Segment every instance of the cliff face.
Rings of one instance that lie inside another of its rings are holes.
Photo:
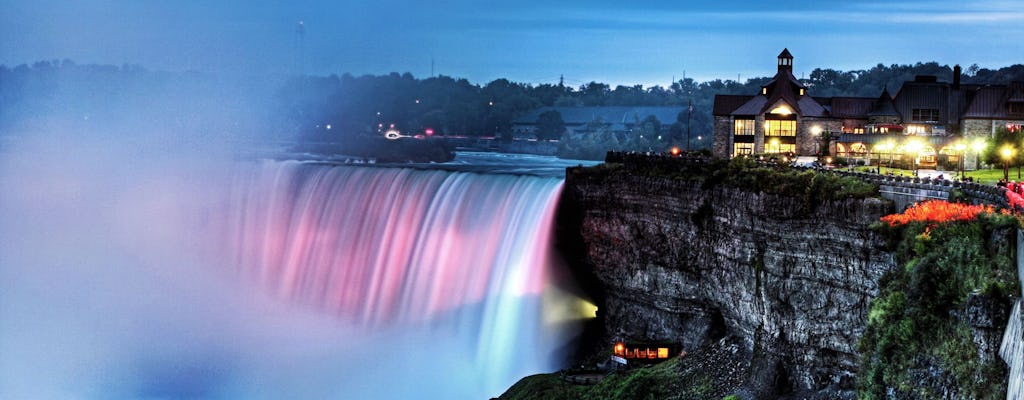
[[[865,326],[871,299],[878,293],[877,278],[896,265],[891,254],[885,252],[882,238],[868,229],[868,224],[893,211],[889,203],[878,199],[848,200],[810,204],[800,198],[754,193],[721,186],[703,190],[699,182],[631,174],[595,173],[569,170],[562,200],[578,212],[570,227],[579,231],[587,267],[596,279],[605,299],[600,306],[609,339],[680,341],[686,349],[696,349],[726,335],[741,338],[754,371],[750,386],[763,393],[785,391],[815,392],[826,388],[852,390],[858,363],[857,344]]]

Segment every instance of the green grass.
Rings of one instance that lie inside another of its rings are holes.
[[[983,169],[965,172],[965,176],[973,178],[975,182],[986,184],[996,184],[998,180],[1003,178],[1003,171],[1000,167],[999,169]],[[891,172],[895,175],[912,176],[913,170],[895,168],[881,167],[882,173],[887,174]],[[1018,177],[1016,168],[1011,167],[1009,170],[1009,176],[1010,180],[1019,181],[1024,180],[1024,168],[1020,179]],[[878,166],[859,166],[854,169],[859,172],[868,172],[873,173],[878,170]],[[956,171],[943,171],[949,178],[955,176]]]
[[[557,374],[541,374],[528,377],[519,381],[500,397],[501,400],[553,400],[572,399],[576,400],[663,399],[671,397],[678,388],[680,358],[674,359],[651,366],[613,373],[595,385],[579,385],[563,382]]]

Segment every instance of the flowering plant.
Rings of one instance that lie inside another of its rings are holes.
[[[886,215],[880,219],[891,226],[902,225],[912,222],[920,222],[941,223],[955,221],[971,221],[977,218],[979,214],[996,214],[995,207],[990,205],[975,205],[959,203],[952,203],[941,200],[928,200],[912,205],[902,213]],[[1002,213],[1006,213],[1005,209]]]

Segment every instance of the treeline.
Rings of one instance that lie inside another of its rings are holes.
[[[278,99],[287,110],[294,128],[310,137],[329,138],[338,135],[325,129],[326,125],[343,128],[343,132],[372,132],[382,127],[386,130],[392,123],[399,131],[418,133],[430,129],[436,133],[503,137],[510,133],[512,121],[541,106],[695,106],[691,117],[692,135],[710,136],[713,126],[712,107],[715,94],[756,94],[771,77],[752,78],[743,82],[718,79],[699,83],[689,78],[673,82],[669,87],[617,86],[593,82],[574,87],[557,84],[530,84],[498,79],[481,86],[446,76],[418,79],[409,74],[393,74],[355,77],[351,75],[297,78],[289,81],[279,93]],[[827,97],[842,96],[877,97],[885,87],[894,95],[904,82],[913,80],[916,75],[936,75],[940,80],[952,81],[952,66],[929,62],[910,65],[879,65],[865,70],[843,71],[817,68],[802,80],[813,96]],[[963,70],[962,83],[995,84],[1024,79],[1024,64],[992,70],[973,65]]]
[[[719,79],[702,82],[684,78],[666,87],[618,86],[592,82],[575,87],[558,84],[527,84],[498,79],[483,85],[445,76],[418,79],[407,73],[372,76],[333,75],[325,77],[307,76],[277,79],[262,77],[224,77],[192,72],[171,73],[147,70],[138,66],[79,65],[65,59],[12,67],[0,66],[0,131],[29,120],[65,116],[77,121],[91,121],[98,126],[113,120],[139,125],[151,124],[183,129],[231,130],[264,130],[284,138],[296,134],[315,140],[339,140],[347,134],[370,133],[393,126],[404,133],[422,133],[429,129],[437,134],[508,137],[512,121],[541,106],[683,106],[694,105],[690,121],[693,136],[710,136],[713,127],[712,106],[715,94],[755,94],[771,77],[751,78],[743,82]],[[935,75],[946,81],[952,80],[952,67],[931,62],[911,65],[881,65],[865,70],[843,71],[816,68],[802,81],[809,87],[811,96],[878,96],[885,86],[894,94],[904,82],[918,75]],[[992,70],[973,65],[964,69],[963,83],[1001,83],[1024,80],[1024,64]]]

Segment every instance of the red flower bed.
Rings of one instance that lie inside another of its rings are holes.
[[[906,224],[914,221],[939,223],[955,221],[967,221],[974,220],[979,214],[984,213],[991,214],[995,213],[995,208],[990,205],[973,205],[958,203],[952,203],[940,200],[930,200],[915,204],[908,208],[903,213],[897,214],[890,214],[880,219],[891,226]]]
[[[1011,182],[1007,184],[1007,189],[1005,192],[1009,203],[1012,208],[1016,208],[1019,207],[1024,208],[1024,196],[1020,193],[1024,192],[1021,187],[1024,183],[1015,183]]]

